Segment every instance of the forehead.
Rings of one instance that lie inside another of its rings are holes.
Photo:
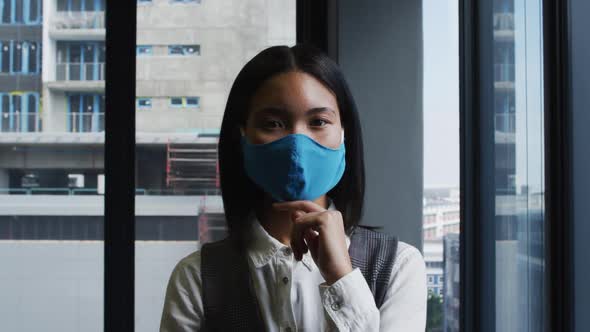
[[[297,71],[292,71],[275,75],[263,83],[252,98],[250,106],[251,112],[256,112],[269,107],[273,107],[281,109],[285,109],[292,112],[304,112],[310,109],[317,108],[328,108],[333,110],[338,114],[338,109],[336,96],[316,78],[309,74]]]

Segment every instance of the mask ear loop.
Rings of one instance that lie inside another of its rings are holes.
[[[342,130],[341,139],[341,144],[344,143],[344,130]]]

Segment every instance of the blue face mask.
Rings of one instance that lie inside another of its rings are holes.
[[[314,200],[326,193],[337,185],[343,175],[345,168],[345,152],[344,135],[339,149],[330,148],[320,144],[305,134],[290,134],[272,142],[263,144],[252,144],[248,142],[245,136],[240,137],[244,159],[245,170],[250,179],[277,201]]]

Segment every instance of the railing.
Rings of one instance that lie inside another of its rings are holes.
[[[84,11],[82,12],[58,12],[54,14],[53,22],[52,26],[57,29],[105,29],[105,15],[104,11]]]
[[[73,112],[69,114],[69,124],[68,131],[77,133],[81,132],[85,133],[90,132],[100,132],[104,131],[105,125],[105,112],[99,112],[95,113],[93,112],[83,113],[77,112]]]
[[[31,187],[29,188],[0,188],[0,195],[79,195],[98,195],[98,188],[60,188],[38,187]],[[163,189],[149,189],[135,188],[135,195],[150,196],[220,196],[222,192],[218,189],[192,189],[183,191],[182,193],[177,190]]]
[[[494,80],[497,82],[514,82],[515,80],[515,65],[513,64],[495,64],[494,67]]]
[[[495,130],[497,131],[509,133],[515,133],[515,126],[516,128],[515,121],[516,123],[515,114],[513,113],[502,113],[498,114],[495,114]]]
[[[514,30],[514,14],[512,13],[496,13],[498,14],[494,14],[493,21],[494,30]]]
[[[6,133],[7,132],[38,132],[42,130],[41,123],[41,117],[39,113],[32,113],[22,114],[19,112],[8,113],[6,112],[0,116],[0,132]]]
[[[105,63],[58,63],[56,66],[56,81],[87,81],[104,80],[105,74]]]

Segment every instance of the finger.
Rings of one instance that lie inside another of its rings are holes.
[[[318,250],[319,233],[312,229],[313,228],[307,228],[305,232],[305,239],[307,246],[309,249],[314,260],[315,261],[317,262]]]
[[[293,227],[293,229],[291,233],[291,247],[292,247],[295,258],[297,258],[301,249],[301,247],[298,241],[297,240],[297,234],[295,231],[295,227]],[[291,221],[293,222],[298,218],[304,215],[305,214],[303,211],[297,210],[298,211],[294,211],[291,215]]]
[[[292,240],[298,248],[298,253],[299,255],[295,258],[301,259],[303,254],[307,251],[307,246],[304,240],[305,232],[308,228],[318,230],[321,222],[318,217],[318,216],[324,212],[312,212],[304,215],[298,218],[293,221]]]
[[[326,209],[312,201],[306,200],[298,200],[300,201],[278,202],[272,204],[273,208],[280,210],[302,210],[306,212],[319,212],[326,211]]]

